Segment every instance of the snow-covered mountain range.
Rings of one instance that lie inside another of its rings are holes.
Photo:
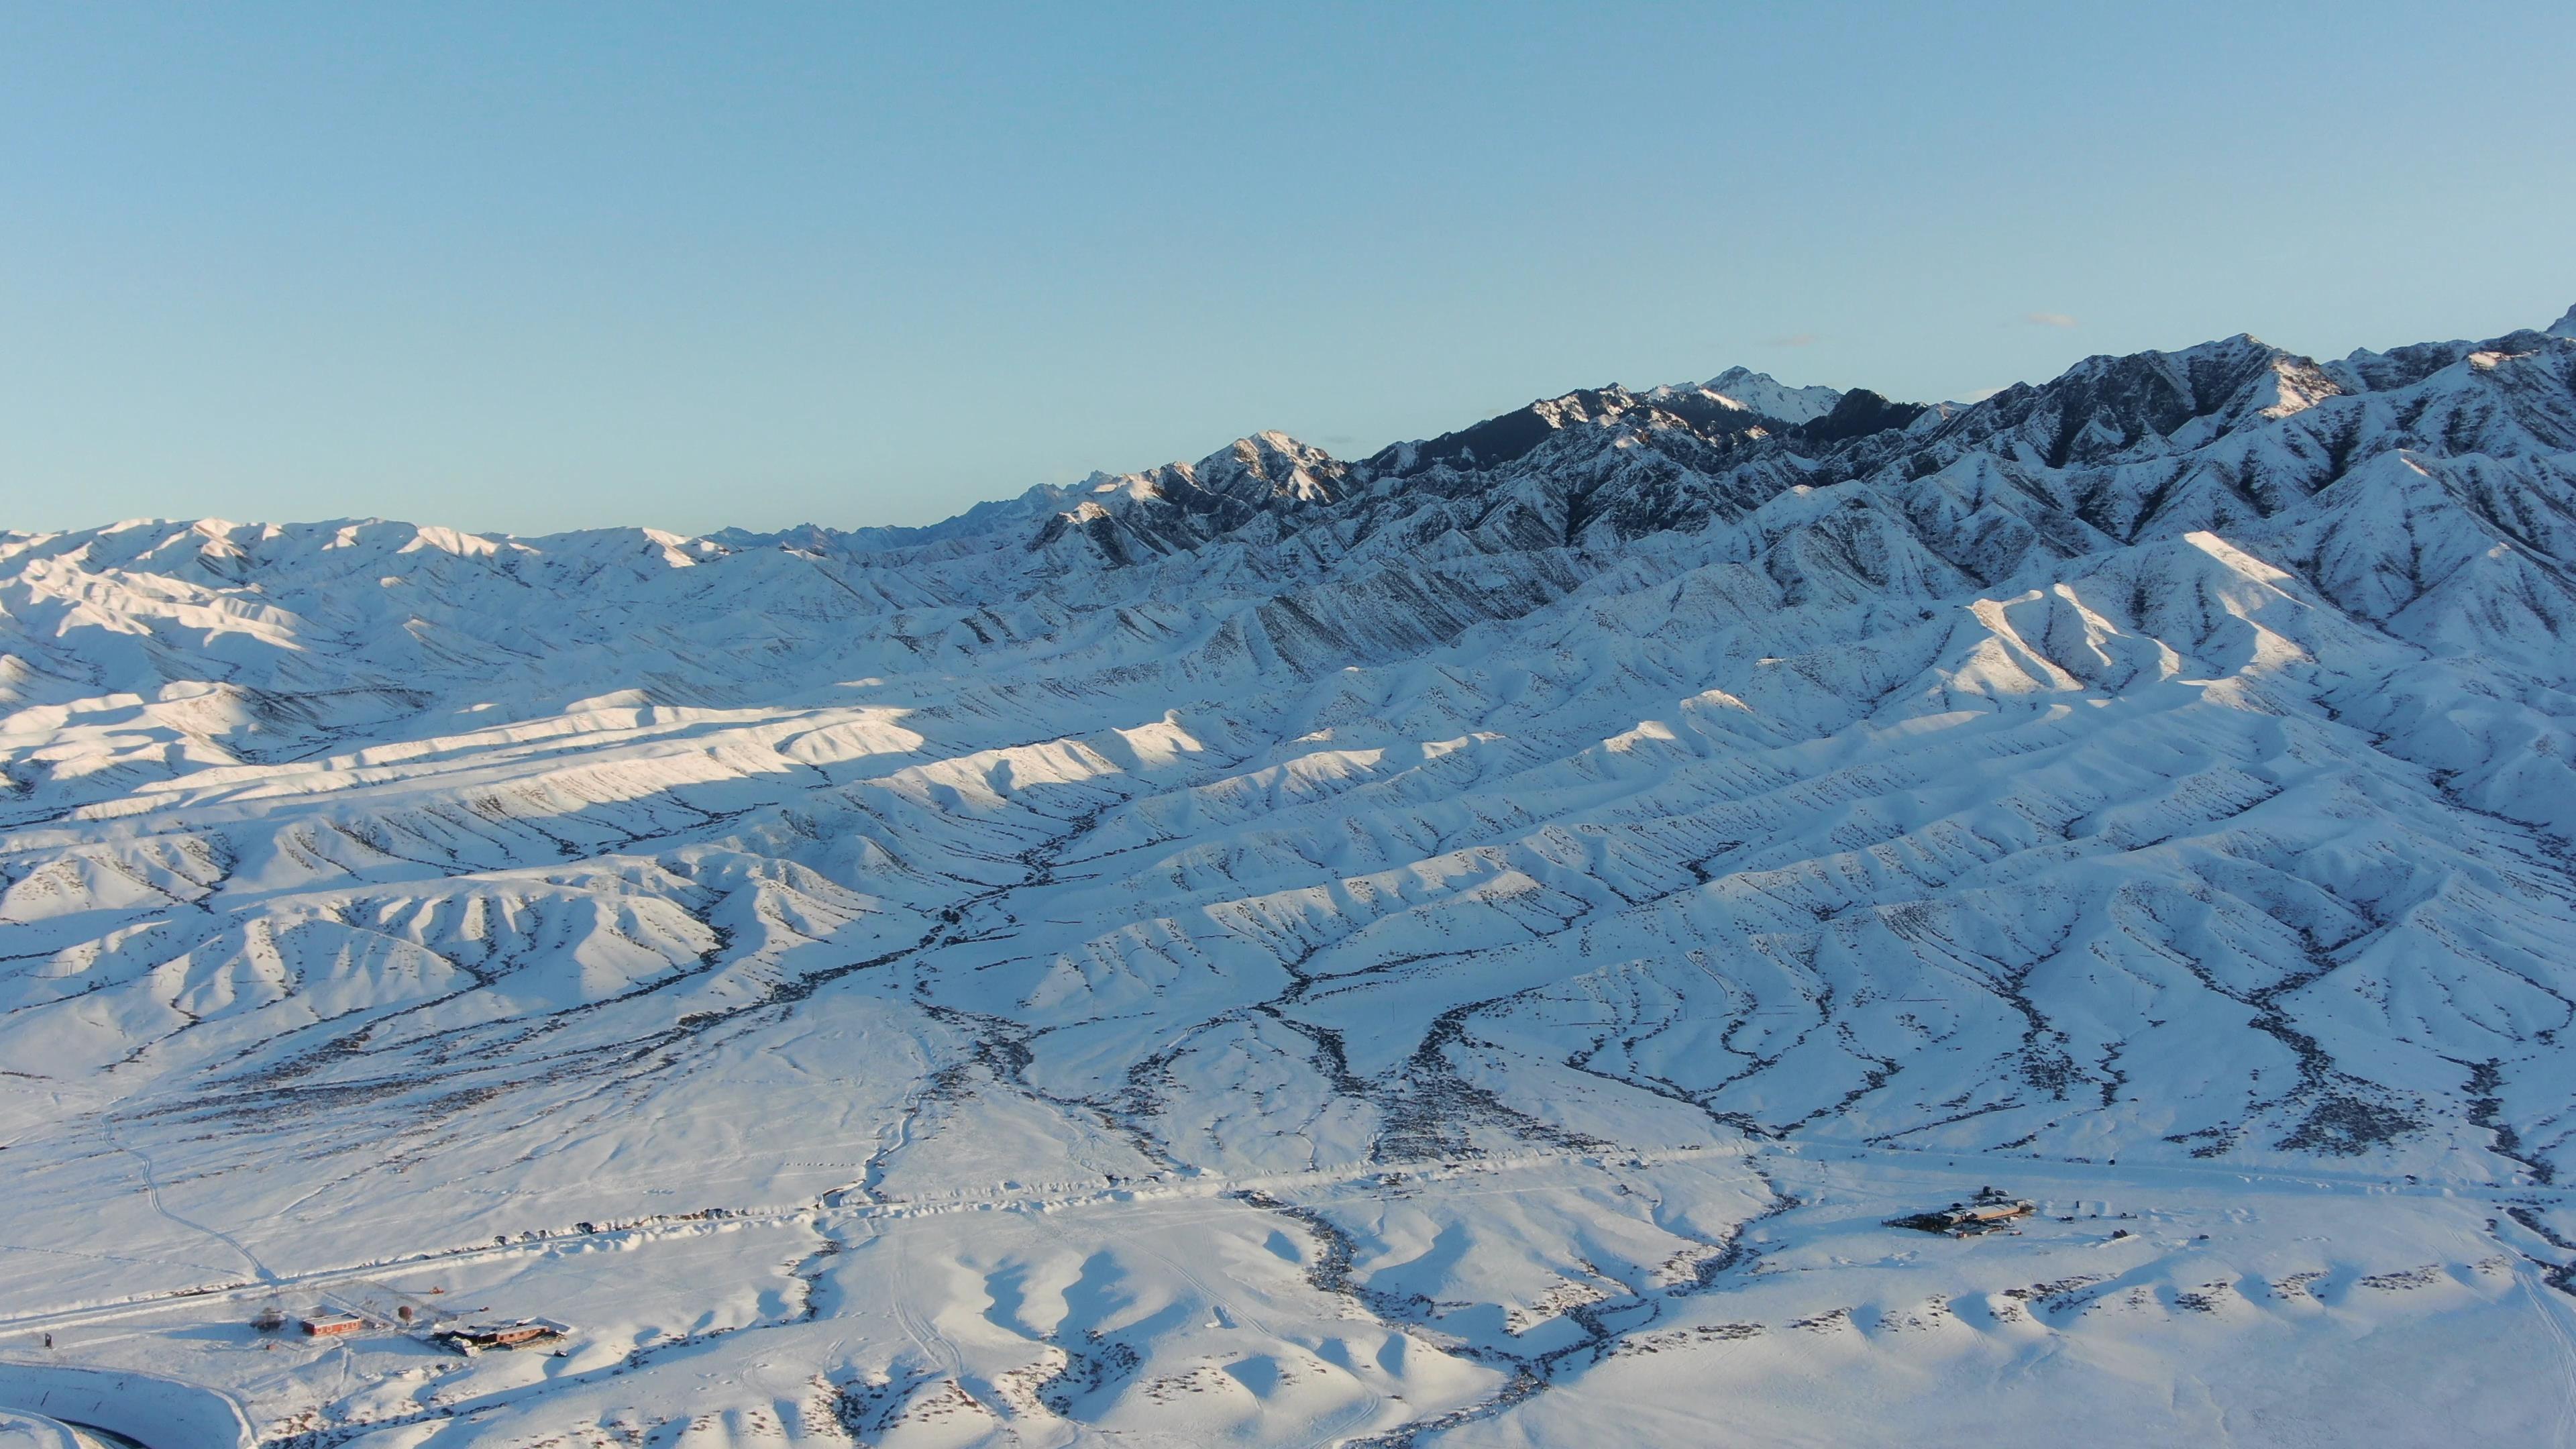
[[[2246,337],[2083,364],[1972,404],[1912,405],[1731,370],[1696,386],[1579,391],[1353,462],[1266,432],[1191,463],[1037,489],[928,528],[489,536],[393,522],[131,524],[0,541],[0,1354],[34,1342],[219,1387],[267,1431],[376,1443],[1683,1443],[1719,1395],[1744,1442],[1852,1442],[1947,1422],[2043,1443],[2052,1394],[2137,1403],[2136,1444],[2194,1442],[2199,1425],[2467,1424],[2533,1443],[2571,1411],[2566,1374],[2506,1374],[2513,1353],[2563,1352],[2576,1215],[2561,1208],[2576,1086],[2576,310],[2548,329],[2316,361]],[[439,1320],[464,1299],[574,1326],[565,1354],[454,1359],[392,1331],[328,1350],[256,1338],[241,1305],[267,1298]],[[1995,1181],[2043,1202],[2023,1236],[1952,1245],[1878,1220]]]

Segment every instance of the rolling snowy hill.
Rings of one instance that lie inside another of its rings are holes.
[[[325,1444],[1684,1443],[2056,1442],[2068,1394],[2101,1405],[2100,1443],[2408,1441],[2417,1429],[2535,1443],[2568,1434],[2576,1221],[2560,1190],[2576,1108],[2576,310],[2549,329],[2316,362],[2247,337],[2084,364],[1971,405],[1917,406],[1731,370],[1697,386],[1579,391],[1356,462],[1265,432],[1193,463],[1039,489],[930,528],[485,536],[383,521],[145,524],[0,539],[0,1354],[159,1370],[234,1394],[264,1432]],[[454,1357],[395,1331],[397,1312],[566,1321],[565,1351]],[[2043,1206],[2023,1235],[1956,1243],[1880,1225],[1995,1182]],[[335,1345],[260,1337],[245,1320],[267,1301],[379,1313],[386,1330]]]

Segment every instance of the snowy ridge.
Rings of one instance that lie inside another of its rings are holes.
[[[25,1334],[185,1288],[424,1295],[432,1283],[583,1325],[571,1357],[426,1372],[391,1346],[226,1383],[277,1431],[493,1444],[666,1426],[716,1442],[1076,1442],[1111,1432],[1259,1442],[1558,1442],[1568,1423],[1620,1422],[1639,1443],[1715,1380],[1765,1424],[1761,1385],[1812,1376],[1922,1423],[1906,1356],[1932,1344],[2009,1406],[2152,1315],[2161,1335],[2120,1381],[2164,1405],[2186,1377],[2242,1408],[2229,1362],[2304,1361],[2329,1315],[2408,1362],[2539,1331],[2576,1255],[2556,1185],[2576,1123],[2576,864],[2576,310],[2551,329],[2315,362],[2248,337],[2083,364],[1970,406],[1928,409],[1731,370],[1695,388],[1585,390],[1354,462],[1267,432],[1193,462],[1036,490],[927,529],[493,537],[390,522],[131,524],[0,541],[0,1188],[30,1204],[0,1265]],[[2048,1213],[2028,1240],[1915,1266],[1877,1219],[2008,1175]],[[2561,1411],[2546,1385],[2479,1401],[2508,1439]],[[2378,1219],[2312,1196],[2361,1183],[2422,1196]],[[2111,1249],[2085,1223],[2108,1202],[2166,1225]],[[2389,1412],[2326,1382],[2310,1414]],[[623,1249],[641,1266],[604,1280],[574,1260]],[[695,1376],[720,1361],[734,1397],[710,1409]],[[2296,1223],[2351,1219],[2324,1249]]]
[[[1791,387],[1780,383],[1767,374],[1753,372],[1741,367],[1734,367],[1699,385],[1699,390],[1714,395],[1754,414],[1792,424],[1805,423],[1829,414],[1842,397],[1840,390],[1821,386]]]

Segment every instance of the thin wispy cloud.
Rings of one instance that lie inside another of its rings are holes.
[[[2032,324],[2060,328],[2073,328],[2078,326],[2078,320],[2072,315],[2057,312],[2035,311],[2028,314],[2026,320]]]
[[[1786,348],[1801,348],[1814,345],[1818,340],[1816,334],[1805,332],[1774,336],[1764,339],[1764,346]]]

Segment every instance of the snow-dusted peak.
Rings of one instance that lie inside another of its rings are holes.
[[[1271,429],[1243,438],[1193,463],[1174,462],[1148,471],[1118,475],[1094,474],[1082,488],[1090,501],[1115,506],[1122,502],[1163,502],[1202,512],[1221,501],[1255,508],[1276,502],[1329,503],[1341,495],[1349,467],[1323,450]]]
[[[1828,414],[1842,397],[1840,390],[1820,385],[1793,387],[1781,383],[1769,375],[1738,366],[1730,368],[1700,385],[1700,389],[1742,408],[1783,422],[1804,423]]]
[[[2571,305],[2565,313],[2546,330],[2546,335],[2564,338],[2576,338],[2576,305]]]
[[[2343,392],[2331,373],[2311,359],[2276,350],[2266,370],[2249,383],[2240,398],[2246,408],[2264,419],[2277,419],[2301,412]]]
[[[1340,495],[1347,467],[1328,453],[1273,429],[1238,440],[1226,449],[1201,460],[1195,469],[1202,487],[1246,500],[1281,499],[1315,503],[1329,502]]]
[[[1350,492],[1352,468],[1323,450],[1273,430],[1244,437],[1195,463],[1171,463],[1149,471],[1112,476],[1096,474],[1083,485],[1077,507],[1053,512],[1041,522],[1028,546],[1060,566],[1071,566],[1080,558],[1117,564],[1188,551],[1285,508],[1332,505]]]

